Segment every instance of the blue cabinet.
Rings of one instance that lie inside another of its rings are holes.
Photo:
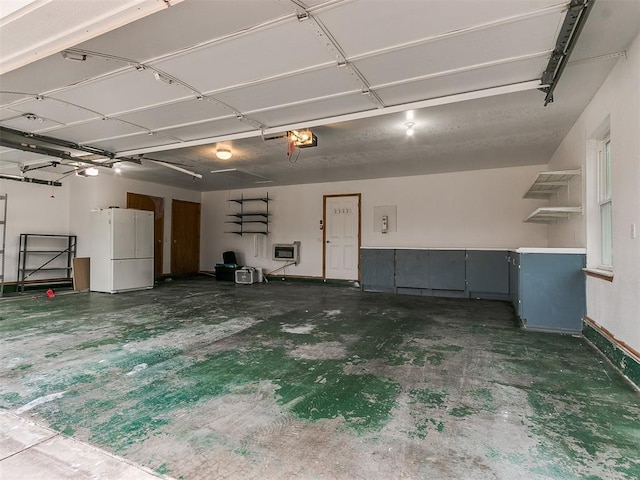
[[[585,279],[582,269],[585,265],[585,256],[581,254],[541,253],[519,253],[517,311],[525,329],[532,330],[576,334],[581,333],[583,320],[586,308],[586,292]]]
[[[517,251],[467,250],[402,249],[361,249],[361,282],[363,291],[395,292],[399,294],[468,297],[490,299],[511,300],[525,329],[563,333],[581,333],[586,306],[585,280],[582,270],[585,263],[585,256],[582,249],[566,249],[524,248]]]
[[[429,288],[443,294],[444,290],[454,295],[458,292],[466,292],[466,252],[463,250],[429,250]]]
[[[470,297],[476,298],[510,300],[510,287],[509,256],[507,251],[469,250],[467,253],[466,270],[467,286]]]
[[[429,282],[429,250],[423,250],[404,249],[400,250],[395,250],[395,255],[396,269],[395,273],[396,277],[396,287],[403,289],[405,288],[420,289],[427,289]]]
[[[372,291],[395,292],[395,281],[394,250],[390,249],[362,249],[360,253],[361,279],[362,290]]]
[[[395,254],[396,264],[396,292],[401,294],[447,296],[466,296],[465,259],[465,250],[426,250],[408,249],[404,250],[398,249]]]

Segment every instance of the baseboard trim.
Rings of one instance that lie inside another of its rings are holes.
[[[592,319],[586,316],[583,320],[584,325],[583,332],[584,338],[606,358],[640,391],[640,354],[625,343],[615,338],[615,336],[605,328],[599,325]]]
[[[270,274],[266,274],[265,277],[270,282],[285,281],[301,283],[313,283],[317,284],[320,283],[332,286],[338,286],[359,287],[358,281],[349,280],[327,279],[321,277],[313,276],[282,275]]]

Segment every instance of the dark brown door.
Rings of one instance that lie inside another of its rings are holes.
[[[128,192],[127,195],[127,208],[129,208],[154,212],[154,275],[159,276],[163,274],[163,249],[164,227],[164,198]]]
[[[200,242],[200,203],[189,202],[178,200],[172,200],[172,223],[171,274],[182,274],[195,273],[199,271]]]

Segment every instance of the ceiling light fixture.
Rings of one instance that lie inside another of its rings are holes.
[[[312,133],[310,129],[304,129],[302,130],[291,130],[289,133],[289,138],[292,143],[296,147],[300,148],[313,147],[317,146],[317,139],[316,135]]]
[[[407,122],[406,124],[405,122],[406,131],[406,135],[409,136],[413,136],[415,132],[414,131],[415,123],[413,122]]]
[[[216,157],[221,160],[228,160],[232,157],[232,153],[230,149],[222,147],[220,147],[216,149]]]
[[[413,110],[410,110],[406,111],[406,119],[409,120],[413,120],[414,118],[414,112]]]
[[[97,167],[88,167],[80,170],[76,170],[76,176],[93,177],[97,176],[99,175],[99,171]]]

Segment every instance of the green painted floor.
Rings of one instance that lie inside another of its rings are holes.
[[[162,283],[153,290],[116,295],[84,293],[0,301],[0,407],[177,479],[307,479],[625,479],[640,478],[640,395],[580,338],[518,331],[511,306],[504,302],[429,298],[366,293],[348,287],[282,282],[245,286],[203,278]]]

